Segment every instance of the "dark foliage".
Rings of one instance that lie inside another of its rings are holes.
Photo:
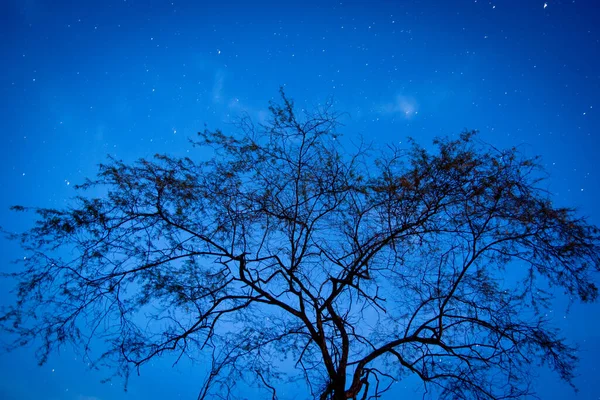
[[[539,182],[542,172],[535,160],[525,158],[515,149],[499,150],[479,142],[470,131],[455,139],[439,139],[432,153],[413,143],[408,151],[391,146],[377,152],[361,145],[351,154],[343,150],[336,135],[337,117],[328,106],[297,117],[292,102],[283,95],[281,104],[271,104],[272,120],[256,128],[248,118],[241,119],[237,135],[229,136],[218,130],[201,132],[195,145],[212,148],[214,158],[204,162],[161,155],[129,165],[113,159],[101,167],[97,178],[80,186],[80,190],[100,187],[108,193],[103,198],[78,197],[68,209],[34,209],[40,216],[35,228],[17,237],[28,254],[13,278],[17,280],[17,303],[2,314],[2,327],[16,336],[16,344],[41,343],[39,354],[42,363],[51,352],[70,342],[92,357],[91,340],[103,340],[106,351],[94,360],[95,365],[108,365],[125,377],[148,361],[167,352],[205,359],[210,370],[198,397],[235,398],[241,384],[259,387],[273,400],[290,381],[303,383],[313,399],[374,399],[407,374],[415,374],[438,396],[448,398],[519,398],[531,392],[531,362],[546,363],[567,383],[574,377],[575,352],[544,317],[550,299],[548,286],[560,286],[571,296],[589,303],[598,297],[591,275],[600,267],[598,231],[568,209],[554,207]]]

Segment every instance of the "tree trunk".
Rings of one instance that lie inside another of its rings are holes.
[[[333,391],[333,393],[332,400],[346,400],[345,379],[339,379],[339,378],[332,382],[331,384]]]

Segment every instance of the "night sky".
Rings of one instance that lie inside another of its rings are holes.
[[[98,1],[2,0],[0,7],[0,103],[2,144],[0,148],[0,226],[13,232],[30,228],[33,216],[8,211],[10,204],[62,208],[75,193],[73,186],[96,173],[97,165],[109,155],[128,161],[158,153],[202,158],[202,151],[190,146],[187,139],[206,126],[228,130],[233,119],[245,111],[258,122],[265,120],[269,100],[277,98],[280,85],[300,108],[311,108],[333,96],[336,110],[345,112],[341,131],[347,139],[360,135],[376,143],[405,143],[408,136],[427,146],[435,136],[459,134],[464,128],[480,130],[480,138],[498,147],[519,146],[526,155],[539,155],[550,176],[544,184],[558,206],[574,206],[593,223],[600,224],[600,213],[596,206],[600,197],[598,151],[600,147],[600,5],[594,0],[488,0],[304,1],[164,1],[112,0]],[[126,394],[121,381],[100,384],[107,371],[91,371],[69,348],[38,368],[31,348],[0,355],[0,399],[82,400],[196,398],[204,370],[185,361],[173,368],[169,358],[154,361],[131,380]],[[559,289],[552,319],[581,350],[577,394],[542,367],[536,387],[542,399],[557,398],[599,399],[600,359],[600,305],[569,305]],[[419,381],[409,379],[398,384],[384,399],[421,399]],[[9,261],[22,256],[15,243],[0,240],[0,271],[13,268]],[[10,303],[9,282],[1,281],[0,304]]]

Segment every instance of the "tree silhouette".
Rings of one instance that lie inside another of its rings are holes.
[[[329,105],[297,115],[292,102],[282,93],[282,102],[270,104],[271,120],[257,127],[247,118],[240,119],[236,136],[205,129],[194,144],[212,150],[212,158],[202,161],[160,155],[131,164],[112,159],[78,189],[101,188],[106,194],[99,198],[81,195],[66,209],[34,209],[40,217],[33,229],[17,237],[28,254],[20,269],[11,276],[17,280],[17,303],[3,312],[2,327],[16,336],[16,344],[41,343],[38,355],[43,363],[49,353],[70,342],[92,358],[91,342],[100,339],[106,351],[94,358],[94,365],[107,365],[123,377],[164,353],[204,358],[209,370],[197,398],[236,398],[246,385],[262,388],[270,398],[278,398],[283,384],[303,384],[313,399],[374,399],[406,375],[415,375],[438,396],[449,398],[519,398],[531,392],[531,362],[546,363],[566,382],[571,382],[577,360],[575,352],[544,315],[552,298],[548,286],[562,287],[568,295],[588,303],[598,296],[591,276],[600,266],[598,230],[569,209],[554,207],[539,183],[543,174],[535,159],[524,158],[516,149],[499,150],[478,141],[472,132],[436,141],[433,153],[413,143],[408,150],[392,146],[376,151],[362,144],[347,152],[337,139],[338,116]]]

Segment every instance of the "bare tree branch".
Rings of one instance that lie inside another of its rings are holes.
[[[203,161],[159,155],[129,165],[113,159],[101,166],[97,177],[77,187],[82,193],[66,210],[15,207],[15,211],[36,211],[39,220],[30,231],[10,236],[19,241],[27,254],[11,277],[16,281],[16,303],[1,313],[0,327],[14,335],[16,347],[36,343],[40,362],[67,343],[75,344],[95,366],[106,366],[125,378],[151,360],[166,354],[203,359],[208,371],[197,398],[233,399],[245,387],[253,387],[275,400],[284,394],[286,385],[304,385],[308,397],[324,399],[376,399],[408,374],[422,379],[426,393],[443,398],[518,398],[531,394],[531,362],[547,363],[567,384],[572,381],[577,360],[574,349],[544,316],[551,299],[549,285],[560,287],[572,298],[587,302],[598,298],[592,275],[600,268],[599,231],[570,209],[553,207],[549,194],[539,188],[543,173],[536,160],[523,157],[516,149],[499,150],[477,140],[474,132],[464,132],[458,139],[437,139],[431,152],[413,142],[409,150],[390,146],[380,151],[360,143],[352,154],[340,142],[338,116],[329,104],[297,116],[293,102],[282,92],[281,103],[270,104],[271,119],[258,127],[247,117],[239,119],[237,135],[228,135],[219,130],[201,132],[193,145],[211,148],[215,157]],[[90,188],[102,188],[107,194],[100,199],[84,195]],[[521,280],[512,286],[502,277],[508,269]],[[102,341],[100,355],[91,347]]]

